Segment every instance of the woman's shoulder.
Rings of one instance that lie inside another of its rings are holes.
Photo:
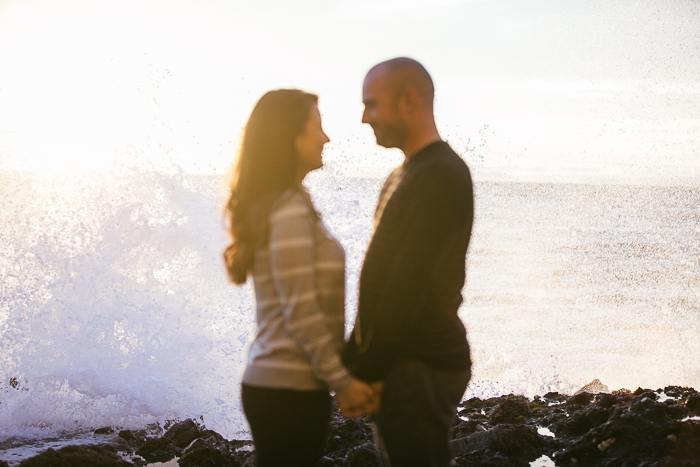
[[[270,218],[272,222],[291,217],[301,217],[314,216],[315,211],[307,194],[299,189],[288,189],[277,197],[272,204],[270,212]]]

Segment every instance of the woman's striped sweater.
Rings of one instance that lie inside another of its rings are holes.
[[[321,390],[329,388],[337,393],[345,391],[352,384],[352,377],[341,361],[339,353],[344,343],[344,317],[345,261],[343,248],[327,231],[318,217],[306,191],[288,190],[273,204],[269,220],[269,240],[266,246],[256,251],[252,274],[256,298],[257,334],[250,348],[247,367],[242,382],[250,386],[302,390]]]

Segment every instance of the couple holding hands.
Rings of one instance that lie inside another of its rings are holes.
[[[257,329],[242,382],[242,405],[254,439],[257,466],[314,466],[323,455],[331,413],[331,390],[343,415],[354,417],[372,413],[380,452],[386,466],[446,466],[450,464],[449,433],[471,375],[470,353],[464,326],[457,315],[465,278],[465,261],[473,220],[473,189],[468,167],[438,134],[433,115],[434,88],[429,74],[418,61],[402,57],[379,63],[368,72],[363,85],[363,122],[372,126],[379,146],[402,149],[406,160],[387,179],[380,193],[374,219],[374,232],[361,270],[357,318],[349,341],[344,341],[345,263],[343,247],[327,232],[302,182],[307,173],[322,166],[321,151],[329,139],[323,130],[316,96],[297,90],[271,90],[258,101],[247,122],[227,208],[232,242],[223,255],[232,282],[242,285],[251,275],[255,288]]]

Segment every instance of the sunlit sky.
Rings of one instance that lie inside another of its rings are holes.
[[[45,171],[106,170],[116,163],[150,165],[166,170],[177,166],[188,172],[222,173],[227,170],[237,146],[242,126],[256,100],[270,88],[295,87],[318,93],[325,127],[332,140],[324,156],[330,168],[352,175],[379,172],[401,161],[399,153],[377,149],[370,127],[361,124],[361,85],[365,72],[377,62],[397,56],[416,57],[431,73],[436,84],[436,116],[441,134],[470,161],[477,179],[636,181],[697,184],[700,177],[700,5],[697,1],[609,1],[563,2],[555,0],[390,0],[216,1],[148,0],[102,1],[0,0],[0,168]]]

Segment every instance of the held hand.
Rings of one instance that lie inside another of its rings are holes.
[[[369,384],[374,393],[374,398],[371,404],[365,407],[366,412],[371,414],[375,414],[379,412],[380,408],[380,403],[384,387],[384,381],[379,381]]]
[[[336,394],[336,398],[338,402],[339,408],[342,414],[348,417],[359,417],[367,412],[366,406],[371,406],[374,402],[374,391],[370,386],[360,380],[354,379],[350,388],[340,394]]]

